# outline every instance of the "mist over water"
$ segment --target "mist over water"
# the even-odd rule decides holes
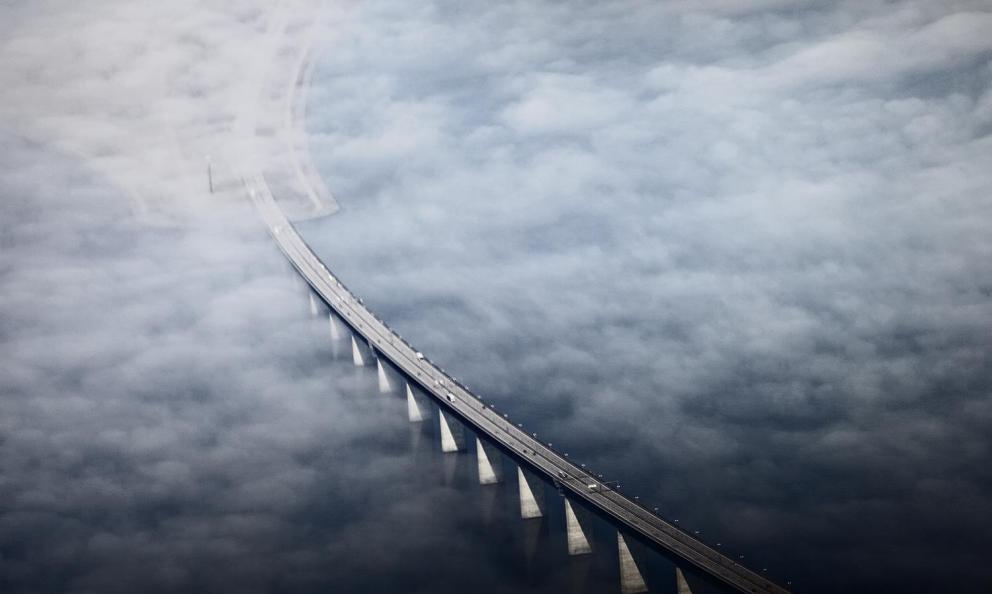
[[[303,225],[305,235],[341,279],[401,334],[514,420],[600,472],[723,549],[805,592],[906,591],[983,591],[992,581],[980,560],[990,551],[989,394],[992,383],[990,187],[990,14],[969,3],[842,3],[806,10],[785,3],[625,5],[623,9],[590,3],[445,6],[378,2],[362,6],[340,27],[318,65],[308,116],[317,162],[343,208],[339,216]]]
[[[474,454],[442,455],[435,408],[423,424],[409,424],[402,393],[379,395],[374,367],[354,368],[347,341],[331,342],[326,317],[309,318],[306,294],[249,208],[202,216],[188,228],[151,228],[133,221],[122,196],[78,162],[18,138],[4,137],[3,199],[3,397],[0,401],[0,587],[5,592],[368,592],[544,592],[601,590],[617,583],[611,556],[565,564],[563,521],[558,495],[549,487],[547,519],[520,523],[514,481],[485,488],[478,486]],[[597,546],[609,551],[611,531],[599,522]],[[474,436],[466,432],[466,447],[474,453]],[[45,184],[37,184],[38,171],[50,172]]]
[[[339,215],[300,226],[330,268],[405,338],[517,422],[720,549],[802,592],[988,592],[992,479],[989,469],[992,369],[992,201],[992,19],[982,2],[841,2],[801,9],[789,1],[642,3],[327,3],[308,118],[316,162],[342,207]],[[593,556],[567,557],[560,494],[545,485],[546,518],[520,521],[513,466],[500,486],[478,486],[472,434],[461,454],[440,453],[436,413],[420,427],[407,421],[402,394],[378,394],[374,368],[355,369],[346,342],[332,344],[326,317],[309,318],[306,295],[247,204],[214,199],[203,190],[202,156],[256,91],[245,64],[263,60],[271,21],[254,0],[220,6],[106,2],[60,6],[55,2],[9,3],[0,27],[0,332],[0,592],[608,592],[617,590],[616,532],[592,518]],[[132,216],[135,189],[151,209],[202,205],[182,226],[151,225]],[[654,554],[643,559],[651,591],[673,592],[672,564]],[[215,153],[219,186],[234,164]]]
[[[0,588],[5,592],[432,592],[597,592],[616,588],[615,532],[606,522],[583,516],[597,555],[571,560],[566,554],[562,497],[549,485],[535,489],[546,505],[544,519],[521,522],[514,468],[508,458],[494,457],[505,481],[483,488],[478,483],[473,433],[465,430],[462,454],[441,453],[437,409],[424,398],[425,422],[410,424],[402,391],[380,395],[374,367],[355,368],[347,339],[331,341],[326,313],[310,317],[306,292],[249,208],[237,207],[205,214],[184,227],[153,227],[134,221],[124,197],[80,162],[19,138],[5,136],[2,181],[2,386],[0,405]],[[644,564],[647,575],[667,584],[672,566],[657,556]]]

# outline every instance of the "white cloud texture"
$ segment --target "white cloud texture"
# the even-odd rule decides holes
[[[344,211],[304,229],[332,267],[408,338],[516,419],[715,541],[807,592],[986,591],[991,479],[988,471],[990,404],[992,101],[988,7],[981,2],[709,2],[323,3],[320,27],[309,29],[318,6],[310,2],[161,3],[39,1],[0,5],[0,284],[0,387],[0,588],[6,591],[381,590],[562,591],[561,563],[534,564],[546,581],[517,573],[518,525],[481,522],[472,492],[429,456],[411,460],[399,401],[367,399],[373,379],[329,363],[330,347],[311,333],[237,187],[237,174],[286,167],[286,94],[310,33],[319,41],[317,78],[308,102],[312,141],[322,172]],[[219,191],[206,191],[204,158],[213,155]],[[126,203],[146,221],[187,224],[152,229],[130,220]],[[452,563],[438,568],[432,556],[443,544]]]
[[[306,230],[334,268],[405,334],[473,386],[573,455],[612,472],[667,511],[792,576],[803,591],[982,589],[990,578],[966,568],[988,533],[989,478],[987,471],[990,370],[992,169],[989,111],[992,45],[988,7],[975,2],[697,3],[545,3],[428,5],[376,2],[357,8],[346,34],[323,52],[310,119],[319,161],[345,212]],[[409,139],[401,154],[373,155],[362,142],[397,135]],[[394,113],[431,108],[419,122],[433,132],[414,136]],[[934,551],[933,535],[959,544]]]

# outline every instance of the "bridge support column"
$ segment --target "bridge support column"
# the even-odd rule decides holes
[[[443,452],[448,453],[457,452],[463,449],[462,444],[462,426],[454,419],[449,419],[449,415],[440,409],[439,417],[440,421],[441,446]]]
[[[308,291],[310,313],[312,317],[317,317],[318,313],[319,313],[318,308],[317,300],[314,296],[312,289]]]
[[[524,472],[522,468],[518,466],[518,482],[521,516],[524,519],[539,518],[543,516],[543,494],[540,490],[537,494],[542,496],[540,501],[534,492],[541,487],[539,481],[535,479],[533,484]]]
[[[677,594],[692,594],[692,591],[683,573],[680,568],[676,567],[675,571],[676,575]]]
[[[564,500],[567,534],[568,555],[579,555],[591,553],[592,549],[589,541],[569,500],[566,497]]]
[[[406,382],[406,391],[408,418],[412,423],[425,421],[425,416],[420,406],[416,400],[409,382]]]
[[[343,333],[339,323],[336,318],[335,314],[332,311],[328,313],[330,336],[332,341],[336,342],[342,339]]]
[[[618,530],[618,546],[619,554],[621,594],[634,594],[648,592],[647,586],[639,569],[622,534]]]
[[[499,482],[501,477],[501,465],[499,456],[499,452],[487,447],[478,436],[476,439],[477,451],[479,483],[482,485],[495,484]]]
[[[377,366],[378,386],[379,392],[384,394],[392,391],[391,385],[384,366],[381,357],[378,357],[376,362]]]
[[[365,366],[365,359],[361,350],[354,336],[351,337],[352,350],[353,362],[355,366]]]

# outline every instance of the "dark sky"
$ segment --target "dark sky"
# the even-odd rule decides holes
[[[981,2],[712,2],[326,3],[308,119],[316,161],[343,211],[301,228],[332,269],[412,343],[518,421],[712,543],[805,593],[992,591],[992,475],[989,470],[992,370],[992,16]],[[0,168],[0,592],[516,592],[609,591],[617,583],[609,525],[593,521],[595,556],[569,562],[563,550],[560,506],[538,525],[515,519],[513,482],[490,491],[473,484],[473,455],[441,456],[433,424],[410,428],[402,399],[375,394],[374,373],[352,368],[344,345],[330,345],[325,322],[308,319],[306,299],[245,204],[205,207],[182,227],[133,219],[134,190],[153,200],[202,185],[202,154],[183,155],[196,166],[186,177],[162,174],[185,166],[159,150],[170,143],[207,143],[199,126],[224,127],[227,115],[199,123],[197,101],[232,109],[246,101],[234,55],[252,55],[260,10],[249,0],[230,9],[106,3],[11,3],[0,10]],[[659,593],[672,590],[664,560],[648,557],[649,581]],[[48,49],[80,60],[44,60]]]

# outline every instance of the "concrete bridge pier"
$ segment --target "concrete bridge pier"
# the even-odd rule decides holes
[[[408,421],[412,423],[416,423],[424,421],[426,417],[425,411],[421,404],[417,400],[409,383],[410,382],[406,382],[405,387],[407,402]]]
[[[621,594],[635,594],[648,592],[648,588],[641,572],[621,532],[617,531],[620,572],[620,584]]]
[[[391,393],[392,389],[391,383],[381,357],[377,357],[377,362],[376,360],[377,367],[378,389],[381,394]]]
[[[365,366],[369,353],[367,353],[367,348],[364,344],[360,344],[356,339],[354,335],[351,336],[352,356],[353,362],[355,366]]]
[[[587,554],[592,553],[592,548],[588,536],[583,528],[578,516],[568,498],[564,498],[565,513],[568,553],[572,556]]]
[[[328,314],[330,338],[335,343],[339,341],[343,338],[344,334],[342,327],[342,323],[338,321],[332,310]]]
[[[464,450],[464,431],[460,422],[441,408],[439,414],[440,435],[442,452],[447,453],[459,452]]]
[[[341,353],[343,339],[347,336],[348,328],[338,318],[333,310],[328,311],[328,325],[331,341],[331,350],[332,358],[337,360]]]
[[[308,290],[309,304],[310,315],[313,317],[317,317],[319,313],[318,304],[316,299],[312,290]]]
[[[497,449],[487,445],[478,437],[476,438],[479,484],[484,485],[495,484],[501,481],[502,475],[502,466],[500,453]]]
[[[541,518],[544,514],[544,499],[543,486],[538,478],[527,476],[530,474],[524,471],[522,467],[518,466],[518,484],[521,518],[524,519]]]
[[[677,594],[692,594],[692,591],[681,569],[677,567],[675,569]]]

